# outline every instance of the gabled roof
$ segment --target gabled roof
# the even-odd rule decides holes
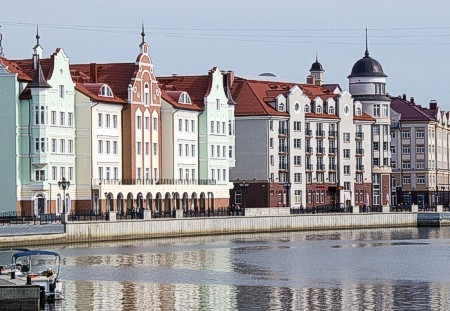
[[[195,76],[181,76],[161,77],[157,77],[157,80],[162,90],[173,91],[186,91],[189,95],[192,101],[196,103],[200,107],[204,107],[204,98],[208,93],[210,81],[210,77],[207,75],[199,75]]]
[[[18,79],[24,81],[30,82],[34,79],[31,78],[35,75],[34,74],[31,76],[24,71],[15,61],[9,60],[8,60],[5,58],[0,57],[0,63],[1,63],[7,67],[8,71],[9,71],[18,75]]]
[[[423,122],[436,121],[435,115],[436,111],[424,108],[414,103],[400,97],[391,97],[391,105],[390,105],[393,110],[401,115],[400,121],[421,121]]]
[[[83,94],[89,97],[91,100],[99,102],[117,103],[121,103],[122,104],[127,102],[124,100],[114,95],[113,97],[103,96],[99,96],[99,91],[102,86],[106,84],[103,83],[75,83],[75,88]]]
[[[204,110],[200,107],[191,99],[191,104],[186,104],[180,103],[179,104],[178,99],[179,95],[184,91],[174,92],[172,91],[162,90],[161,95],[162,98],[176,109],[189,110],[202,111],[200,110]],[[175,94],[177,92],[178,96],[174,96]]]
[[[106,63],[104,64],[95,64],[96,66],[97,78],[91,76],[91,64],[78,64],[70,65],[71,74],[74,82],[93,83],[109,84],[115,96],[124,101],[128,101],[128,85],[132,83],[132,80],[137,66],[133,63]]]

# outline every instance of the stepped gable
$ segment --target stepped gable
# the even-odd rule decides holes
[[[158,82],[161,89],[168,91],[186,91],[189,95],[192,101],[199,107],[203,109],[204,105],[204,99],[207,94],[209,89],[210,79],[209,75],[199,75],[195,76],[181,76],[159,77],[156,78]]]

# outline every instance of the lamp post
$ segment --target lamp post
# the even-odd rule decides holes
[[[70,186],[70,181],[67,181],[64,176],[61,181],[58,182],[58,185],[61,190],[63,190],[63,215],[64,223],[66,220],[66,205],[65,207],[66,201],[65,192]]]
[[[245,198],[244,191],[246,194],[247,187],[248,189],[249,183],[245,181],[247,180],[243,180],[243,182],[239,184],[240,188],[244,189],[243,190],[242,199],[242,203],[244,209],[245,207]]]
[[[283,185],[286,189],[286,206],[289,207],[290,207],[290,191],[291,183],[288,179],[287,181],[285,181]]]

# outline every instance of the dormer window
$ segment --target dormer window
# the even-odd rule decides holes
[[[280,103],[278,106],[278,110],[280,111],[284,111],[285,110],[284,105],[285,104]]]
[[[109,97],[113,97],[113,94],[111,88],[107,85],[103,85],[100,89],[98,95],[100,96]]]
[[[316,113],[318,114],[322,114],[322,106],[317,106],[316,109]]]
[[[191,100],[189,96],[186,92],[182,92],[180,95],[179,100],[178,98],[178,103],[185,104],[191,104]]]
[[[305,113],[309,113],[310,112],[310,108],[309,105],[305,105],[304,110]]]
[[[330,115],[334,115],[335,113],[334,107],[332,105],[330,108],[329,106],[328,113]]]
[[[357,107],[355,113],[356,116],[361,116],[362,115],[361,108],[359,107]]]

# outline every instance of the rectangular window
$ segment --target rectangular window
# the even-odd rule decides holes
[[[396,147],[393,145],[391,145],[391,153],[394,154],[396,153]]]
[[[424,138],[424,132],[423,130],[420,130],[416,131],[416,138]]]
[[[68,152],[69,154],[73,154],[74,152],[73,144],[73,140],[69,139],[71,140],[68,140]]]
[[[294,121],[294,131],[298,132],[301,131],[301,122],[299,121]]]
[[[402,147],[402,153],[405,154],[410,154],[410,147],[408,146],[404,146],[406,147]]]
[[[294,156],[294,165],[297,166],[301,166],[301,156]]]
[[[103,152],[103,142],[104,141],[100,140],[98,142],[98,154],[102,154]]]
[[[343,149],[343,154],[345,159],[350,159],[350,149]]]
[[[269,123],[269,127],[270,131],[273,131],[273,120],[270,120]]]
[[[376,117],[380,117],[380,105],[378,104],[374,104],[373,107],[373,116]]]
[[[410,137],[410,132],[409,130],[407,131],[402,131],[402,138],[409,139]]]
[[[61,139],[60,142],[60,153],[65,153],[65,139]]]
[[[226,158],[226,146],[223,146],[222,149],[223,153],[222,151],[222,157],[225,158]]]
[[[196,132],[195,129],[195,120],[191,120],[191,130],[194,134]]]
[[[60,170],[60,174],[61,178],[62,178],[66,177],[65,172],[65,167],[61,167]]]
[[[118,145],[117,141],[113,141],[113,154],[116,155],[118,151]]]
[[[145,154],[146,156],[150,155],[150,144],[149,142],[145,142]]]
[[[103,178],[103,167],[98,167],[99,177],[100,180],[104,179]]]
[[[216,109],[219,110],[220,110],[220,99],[216,99]]]
[[[196,180],[196,173],[195,169],[191,169],[191,178],[192,180]]]
[[[233,158],[233,147],[231,146],[229,146],[229,158]]]
[[[191,156],[194,157],[195,157],[196,153],[195,150],[195,146],[193,143],[191,146]]]
[[[103,127],[103,115],[104,114],[100,113],[98,115],[98,127],[101,128]]]
[[[425,177],[423,176],[417,176],[417,184],[425,184]]]
[[[416,163],[416,168],[419,169],[423,169],[425,166],[425,162],[421,161],[420,161]]]
[[[116,167],[114,167],[114,179],[117,180],[118,178],[118,168]]]
[[[379,142],[373,142],[373,150],[378,151],[379,149]]]
[[[218,144],[216,147],[217,153],[217,157],[220,158],[220,147]]]
[[[153,153],[156,157],[158,151],[157,144],[158,143],[153,143]]]
[[[179,132],[182,132],[182,119],[178,119],[178,124]]]
[[[188,157],[189,157],[189,144],[185,144],[185,156]]]
[[[64,112],[60,112],[60,125],[63,126],[65,125],[65,114]]]
[[[136,121],[136,126],[139,131],[141,129],[142,121],[141,116],[137,116]]]
[[[57,180],[57,167],[53,166],[52,169],[52,180]]]
[[[145,130],[149,130],[150,128],[150,118],[146,116],[145,119]]]
[[[402,165],[402,169],[410,169],[411,167],[411,163],[409,162],[403,162]]]
[[[57,152],[57,139],[52,139],[52,152],[55,153]]]
[[[158,130],[158,121],[157,117],[154,117],[153,120],[153,130],[156,131]]]
[[[106,167],[106,180],[110,180],[110,167]]]
[[[214,157],[214,149],[215,149],[213,145],[211,145],[211,157]]]
[[[110,114],[106,114],[106,128],[110,128]]]
[[[59,85],[59,96],[62,100],[63,99],[65,94],[64,85]]]
[[[210,129],[211,133],[214,133],[214,121],[211,121],[211,128]]]
[[[301,139],[299,138],[295,138],[294,141],[294,149],[301,149]]]
[[[113,128],[116,129],[117,129],[118,123],[118,119],[117,115],[113,115]]]
[[[351,142],[350,141],[350,133],[345,132],[344,134],[343,132],[343,141],[347,143]]]
[[[69,177],[68,175],[69,180],[73,180],[73,167],[69,167]]]
[[[300,173],[294,173],[294,182],[298,183],[302,183],[302,174]]]
[[[188,134],[189,130],[189,120],[186,119],[185,122],[185,132],[187,132]]]
[[[183,148],[182,144],[179,144],[179,157],[182,157],[183,155]]]
[[[56,125],[56,111],[51,111],[51,125]]]
[[[110,154],[110,141],[106,141],[106,154]]]
[[[344,165],[344,175],[350,175],[350,166],[348,165]]]
[[[36,170],[35,173],[35,180],[38,181],[44,181],[45,179],[45,170]]]
[[[423,146],[416,146],[416,152],[417,154],[421,154],[425,153],[425,147]]]
[[[217,134],[220,134],[220,123],[218,120],[216,123],[216,130]]]
[[[224,122],[222,122],[222,134],[226,134],[226,123]]]

